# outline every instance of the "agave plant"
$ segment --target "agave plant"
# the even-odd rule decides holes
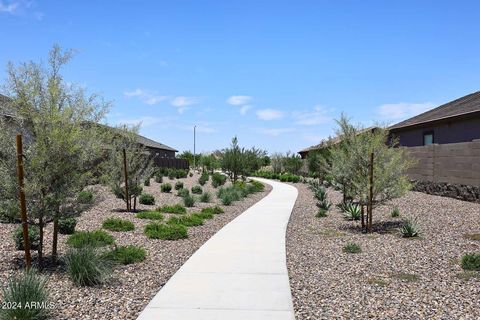
[[[352,203],[347,203],[344,211],[345,213],[345,217],[349,220],[360,220],[361,216],[361,209],[360,205]]]
[[[349,200],[345,201],[344,201],[338,204],[337,205],[338,208],[343,212],[347,212],[348,206],[349,205],[351,204],[351,201],[347,201]]]
[[[402,228],[401,232],[403,236],[403,237],[407,238],[414,237],[418,237],[420,234],[420,229],[418,225],[415,220],[409,219],[408,219]]]
[[[324,188],[320,188],[315,191],[315,198],[320,201],[325,201],[327,196],[326,189]]]
[[[310,190],[312,190],[314,192],[319,189],[323,187],[322,186],[321,183],[317,180],[313,180],[309,182],[309,186]]]
[[[331,206],[331,201],[330,203],[327,199],[323,199],[325,200],[322,200],[318,202],[317,203],[317,207],[318,207],[325,210],[326,211],[328,211],[329,210]]]

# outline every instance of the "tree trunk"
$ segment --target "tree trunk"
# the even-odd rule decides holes
[[[39,270],[42,270],[43,268],[43,251],[44,233],[44,229],[43,214],[40,214],[39,221],[39,238],[38,257],[38,266]]]
[[[368,227],[368,232],[372,232],[372,225],[373,205],[374,200],[373,197],[373,176],[374,168],[373,170],[374,164],[374,154],[373,151],[370,155],[369,177],[369,195],[368,216],[368,223],[367,221]]]
[[[52,256],[53,262],[56,262],[57,258],[57,253],[58,235],[58,217],[56,216],[53,221],[53,237],[52,252]]]
[[[133,211],[133,212],[137,212],[136,211],[137,197],[135,196],[134,198]]]
[[[365,207],[363,203],[361,205],[361,220],[362,230],[366,229],[365,228],[365,213],[364,211]]]

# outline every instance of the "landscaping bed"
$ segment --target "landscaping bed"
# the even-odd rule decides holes
[[[63,265],[54,267],[46,261],[46,267],[43,273],[49,276],[47,287],[50,293],[50,300],[56,305],[52,310],[52,319],[135,319],[152,298],[179,268],[200,246],[225,225],[241,213],[267,195],[272,188],[266,184],[264,191],[252,194],[240,201],[235,201],[229,206],[223,206],[216,194],[218,189],[212,188],[211,180],[201,187],[203,194],[206,190],[211,193],[211,203],[196,201],[194,207],[186,208],[187,213],[179,214],[162,212],[164,219],[159,222],[165,223],[170,217],[179,217],[199,212],[204,208],[218,206],[224,209],[224,213],[211,215],[203,214],[203,225],[188,227],[188,238],[174,241],[150,239],[144,234],[144,227],[156,221],[137,218],[135,213],[125,212],[125,202],[115,197],[109,189],[101,186],[94,186],[95,205],[77,219],[76,231],[90,231],[102,229],[102,224],[104,224],[104,230],[114,237],[116,246],[139,246],[146,250],[146,260],[133,264],[116,266],[111,278],[107,283],[90,287],[76,286],[68,276]],[[23,252],[15,250],[12,232],[19,225],[9,224],[0,224],[0,249],[2,256],[0,263],[0,280],[3,286],[11,275],[21,273],[23,266]],[[173,187],[178,180],[182,181],[186,190],[198,185],[199,174],[181,179],[171,179],[163,177],[163,183],[158,183],[151,179],[150,186],[144,187],[144,192],[154,195],[155,205],[137,204],[138,211],[145,211],[168,205],[183,204],[182,198],[177,195],[177,191],[174,187],[170,192],[161,192],[160,184],[169,182]],[[48,256],[51,250],[52,227],[50,223],[45,230],[45,251]],[[59,254],[61,258],[68,249],[66,242],[69,235],[59,235]],[[134,223],[134,231],[130,230],[131,226],[115,219],[111,219],[104,223],[108,218],[120,218]],[[124,228],[131,231],[113,231]],[[32,252],[34,259],[37,252]],[[225,186],[231,185],[228,181]]]
[[[340,209],[335,205],[342,201],[341,193],[328,188],[328,198],[333,204],[325,217],[317,218],[318,208],[313,193],[306,184],[294,184],[300,192],[290,220],[287,232],[287,260],[294,305],[297,320],[308,319],[342,319],[365,318],[388,319],[480,319],[480,271],[464,271],[461,266],[461,258],[467,253],[480,251],[480,204],[409,191],[405,196],[375,208],[373,218],[373,234],[361,234],[360,221],[347,221]],[[415,218],[422,234],[416,238],[403,238],[400,230],[407,218]],[[346,253],[344,247],[353,243],[360,246],[361,253]],[[400,210],[400,217],[391,218],[391,211],[396,207]]]

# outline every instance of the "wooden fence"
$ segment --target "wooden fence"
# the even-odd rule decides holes
[[[187,160],[183,159],[171,158],[161,158],[158,157],[154,158],[154,164],[159,167],[173,168],[180,169],[189,169],[189,165]]]
[[[408,172],[409,177],[413,180],[422,181],[441,182],[474,186],[480,186],[480,140],[475,140],[471,142],[447,144],[436,144],[427,146],[409,147],[407,149],[409,153],[417,162]]]

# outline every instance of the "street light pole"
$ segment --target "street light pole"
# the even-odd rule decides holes
[[[194,157],[193,161],[194,165],[194,172],[196,168],[196,125],[194,125]]]

